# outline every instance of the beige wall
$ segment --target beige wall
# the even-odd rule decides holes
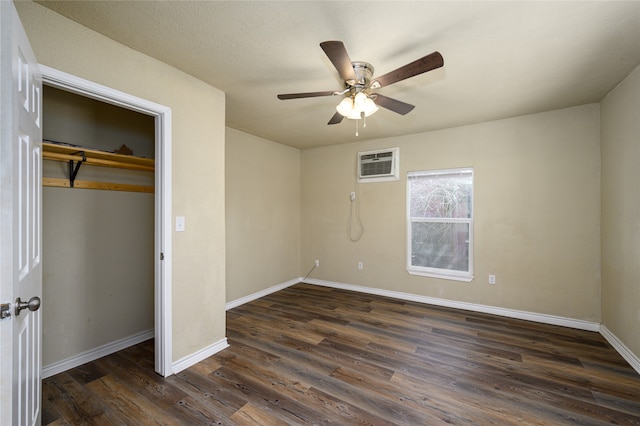
[[[58,188],[43,188],[43,347],[42,364],[46,366],[126,337],[154,328],[153,289],[153,194]]]
[[[224,212],[224,143],[225,101],[223,92],[174,68],[124,46],[31,2],[17,2],[16,6],[39,63],[172,108],[172,203],[173,215],[186,216],[186,232],[173,234],[172,255],[172,281],[173,361],[177,360],[225,338],[225,235]]]
[[[43,187],[43,300],[43,342],[42,364],[46,366],[120,339],[154,328],[154,196],[149,194]],[[154,143],[154,119],[150,117],[45,86],[43,98],[43,138],[98,149],[113,151],[125,142],[138,156],[153,157]],[[153,185],[153,173],[135,172],[83,165],[79,170],[77,179]],[[68,165],[62,162],[44,161],[44,177],[68,178]]]
[[[49,86],[43,86],[43,125],[47,125],[43,132],[43,139],[57,142],[72,143],[86,148],[103,150],[112,152],[124,145],[132,149],[133,155],[146,158],[154,158],[155,154],[154,123],[154,117],[102,102]]]
[[[640,159],[640,68],[637,68],[607,96],[602,102],[602,292],[603,324],[631,350],[636,356],[640,357],[640,269],[640,168],[638,164]]]
[[[227,303],[298,277],[300,273],[300,153],[298,149],[288,147],[232,129],[227,128],[226,138],[226,185]]]
[[[313,278],[434,297],[600,322],[600,290],[599,105],[592,104],[573,108],[426,133],[359,143],[303,150],[302,158],[302,265],[310,264],[319,258],[322,266],[312,274]],[[475,279],[469,283],[413,276],[406,273],[406,171],[473,167],[475,174]],[[355,185],[356,152],[360,151],[400,146],[401,180]],[[355,243],[349,241],[346,233],[350,191],[357,191],[365,230],[362,239]],[[488,285],[488,274],[496,274],[497,285]],[[364,270],[357,270],[357,261],[364,261]]]

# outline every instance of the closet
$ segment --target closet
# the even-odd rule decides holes
[[[146,335],[152,336],[154,324],[154,184],[155,125],[152,117],[44,85],[43,92],[43,230],[43,347],[42,362],[44,369],[122,341]]]

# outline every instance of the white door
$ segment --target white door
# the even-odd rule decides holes
[[[12,1],[0,1],[1,52],[0,57],[0,267],[0,302],[4,307],[4,319],[0,319],[0,423],[9,425],[39,425],[41,418],[41,313],[39,309],[42,292],[41,225],[41,106],[42,84],[38,66]]]

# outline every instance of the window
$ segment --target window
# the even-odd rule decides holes
[[[417,172],[409,172],[407,178],[407,224],[408,232],[407,269],[410,274],[465,281],[470,282],[473,278],[473,168]]]

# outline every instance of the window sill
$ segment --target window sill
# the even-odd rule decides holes
[[[452,273],[444,273],[440,272],[428,271],[420,269],[412,268],[407,268],[407,272],[412,275],[422,276],[442,279],[459,281],[464,282],[471,282],[475,277],[471,274],[466,274],[462,273],[458,274]]]

